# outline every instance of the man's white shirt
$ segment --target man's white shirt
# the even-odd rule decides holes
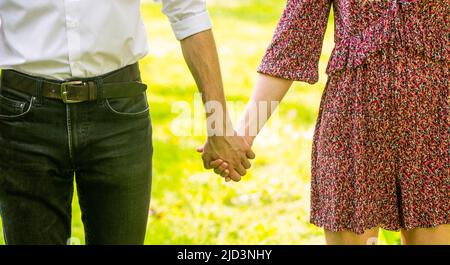
[[[107,73],[136,62],[147,54],[148,48],[146,32],[140,13],[140,0],[6,0],[0,0],[0,69],[11,69],[37,76],[55,79],[65,79],[77,77],[90,77]],[[177,39],[181,40],[196,33],[212,28],[206,6],[205,0],[162,0],[162,11],[168,18]]]

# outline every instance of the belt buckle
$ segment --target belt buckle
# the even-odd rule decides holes
[[[63,102],[67,104],[83,102],[85,100],[76,100],[68,99],[67,92],[68,94],[67,88],[70,86],[78,86],[82,87],[84,84],[84,82],[82,81],[69,81],[61,83],[61,98]]]

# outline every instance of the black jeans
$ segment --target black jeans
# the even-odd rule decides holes
[[[152,131],[147,100],[145,93],[136,97],[112,99],[104,99],[80,103],[66,104],[59,100],[33,97],[2,85],[0,92],[0,211],[2,218],[6,244],[65,244],[71,235],[71,204],[75,178],[78,193],[87,244],[143,244],[146,230],[151,187]]]

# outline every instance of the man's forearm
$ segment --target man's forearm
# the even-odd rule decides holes
[[[211,30],[207,30],[196,34],[181,41],[181,46],[185,60],[194,78],[198,88],[202,96],[203,103],[214,101],[220,104],[223,112],[223,126],[231,126],[227,113],[226,102],[224,93],[219,60],[213,34]],[[211,114],[207,112],[207,116]]]

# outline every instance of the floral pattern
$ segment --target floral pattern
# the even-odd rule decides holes
[[[304,81],[312,84],[318,82],[318,63],[321,53],[321,48],[331,6],[334,10],[335,30],[335,46],[326,69],[328,77],[321,100],[313,139],[312,154],[311,222],[328,230],[339,231],[348,230],[359,234],[373,227],[380,227],[391,230],[431,227],[450,222],[450,166],[449,69],[449,26],[450,0],[288,0],[286,8],[276,29],[273,39],[264,56],[258,72],[286,79]]]

